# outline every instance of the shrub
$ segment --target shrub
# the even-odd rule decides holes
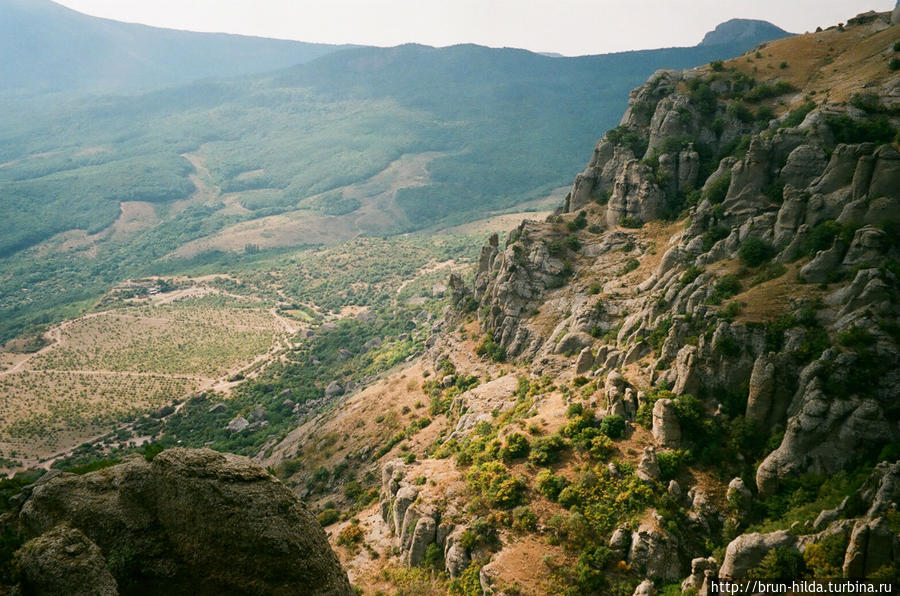
[[[796,90],[796,87],[786,81],[780,81],[773,85],[763,83],[757,85],[745,95],[746,101],[757,102],[766,99],[779,96]]]
[[[522,531],[534,531],[537,526],[537,516],[531,508],[527,506],[518,506],[512,510],[512,522],[513,528]]]
[[[582,551],[579,556],[574,568],[576,583],[582,593],[605,593],[608,587],[608,583],[602,569],[614,558],[612,552],[606,545],[597,545]]]
[[[892,71],[900,70],[900,59],[899,59],[895,57],[890,60],[889,65],[889,69]]]
[[[501,345],[496,343],[493,338],[492,334],[488,333],[484,338],[481,344],[476,349],[476,354],[480,356],[487,356],[492,360],[499,362],[504,362],[506,359],[506,349]]]
[[[682,285],[688,285],[694,281],[703,273],[703,269],[694,265],[689,265],[685,271],[682,275],[680,281]]]
[[[894,139],[896,131],[885,114],[871,119],[857,121],[846,115],[827,116],[826,121],[834,135],[837,143],[860,143],[864,142],[889,143]]]
[[[733,274],[729,274],[719,279],[714,286],[714,291],[707,301],[711,304],[719,304],[724,300],[732,297],[741,291],[741,284],[737,277]]]
[[[688,83],[690,92],[689,96],[690,102],[697,107],[701,114],[708,116],[714,115],[717,107],[717,101],[715,93],[707,82],[701,79],[693,79]]]
[[[841,345],[848,347],[859,348],[863,348],[871,346],[874,341],[874,336],[865,328],[855,325],[844,331],[837,334],[837,342]]]
[[[332,524],[336,522],[340,519],[340,515],[338,511],[332,508],[327,508],[320,512],[317,516],[319,523],[324,527]]]
[[[565,477],[556,475],[548,470],[541,470],[536,477],[536,485],[538,491],[552,501],[556,501],[561,491],[568,485],[568,481]]]
[[[601,433],[612,439],[624,437],[625,432],[625,419],[618,415],[608,415],[601,420],[599,429]]]
[[[623,216],[618,220],[618,224],[623,227],[633,229],[637,229],[642,227],[644,222],[640,218],[628,216]]]
[[[579,211],[575,219],[567,223],[566,226],[569,231],[575,231],[583,229],[587,226],[586,212],[582,210],[583,211]]]
[[[815,103],[812,101],[808,101],[799,107],[789,112],[783,121],[782,124],[787,127],[795,127],[801,124],[806,117],[815,107]]]
[[[763,123],[767,123],[775,117],[775,115],[771,108],[767,106],[761,106],[757,111],[755,117],[756,120]]]
[[[526,457],[530,450],[530,443],[526,437],[520,433],[513,433],[507,437],[506,442],[500,453],[503,460],[511,460]]]
[[[710,64],[711,69],[716,72],[722,72],[724,69],[724,62],[720,59],[719,59],[712,61]]]
[[[590,445],[588,450],[591,456],[600,460],[606,460],[611,454],[614,447],[611,439],[604,435],[599,435],[591,438]]]
[[[660,469],[661,479],[665,481],[673,479],[677,476],[683,464],[689,463],[690,453],[681,449],[676,451],[664,451],[657,453],[657,459]]]
[[[754,122],[754,116],[751,110],[740,100],[733,100],[729,105],[726,112],[731,115],[741,122],[746,123]]]
[[[483,518],[476,518],[465,531],[461,534],[460,539],[461,545],[466,549],[470,551],[483,546],[488,547],[492,547],[498,544],[499,540],[496,529],[493,525]]]
[[[577,252],[581,248],[581,244],[577,236],[573,235],[569,235],[566,240],[566,247],[573,252]]]
[[[338,537],[337,544],[348,547],[362,541],[364,533],[362,529],[358,523],[352,523],[343,529],[342,529]]]
[[[531,447],[531,451],[528,458],[531,462],[537,465],[549,465],[559,460],[559,452],[563,449],[567,447],[567,443],[563,437],[558,434],[554,434],[547,437],[542,437],[534,440]]]
[[[632,131],[623,125],[614,129],[610,130],[606,133],[606,139],[615,145],[622,145],[630,148],[635,156],[639,158],[647,151],[648,140],[639,134]]]
[[[727,192],[731,182],[731,172],[721,176],[709,185],[707,187],[703,192],[703,197],[712,204],[719,204],[723,202],[727,195]]]
[[[435,543],[431,543],[426,548],[423,560],[423,566],[431,568],[439,571],[444,569],[444,558],[442,549]]]
[[[844,557],[849,540],[847,533],[837,533],[824,538],[821,542],[808,545],[803,554],[804,563],[814,578],[832,578],[841,576]]]
[[[776,578],[799,578],[805,567],[803,557],[796,549],[789,547],[778,547],[767,553],[758,566],[747,572],[745,579],[750,580],[758,579],[762,580]]]
[[[629,258],[620,270],[618,274],[623,275],[635,270],[640,266],[640,262],[635,258]]]
[[[847,241],[851,240],[855,229],[851,226],[845,226],[833,220],[827,220],[811,228],[803,247],[805,253],[809,256],[813,256],[819,251],[826,250],[832,246],[835,238],[840,237]]]
[[[744,263],[750,267],[756,267],[770,260],[775,255],[775,250],[771,243],[756,237],[751,236],[744,241],[738,251],[738,255]]]
[[[488,461],[471,468],[466,477],[468,485],[482,496],[489,505],[507,509],[520,504],[524,495],[525,483],[521,478],[512,476],[506,467],[502,463],[495,461]]]

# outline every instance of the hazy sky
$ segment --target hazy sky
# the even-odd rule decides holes
[[[734,17],[765,19],[787,30],[800,33],[836,24],[866,10],[892,10],[895,0],[455,0],[57,0],[61,4],[91,15],[170,28],[245,34],[324,43],[350,43],[385,46],[414,42],[437,46],[471,42],[494,47],[508,46],[573,55],[602,53],[625,50],[694,45],[718,23]]]

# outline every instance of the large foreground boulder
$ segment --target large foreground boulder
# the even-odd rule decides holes
[[[61,474],[35,486],[21,507],[18,520],[25,534],[38,540],[36,547],[46,550],[53,544],[60,523],[86,537],[84,550],[94,558],[104,557],[117,580],[119,593],[146,594],[270,594],[351,595],[350,585],[317,520],[289,489],[248,458],[206,450],[171,449],[158,454],[151,463],[136,455],[118,465],[85,475]],[[71,587],[75,589],[81,580],[73,575]],[[91,543],[99,547],[100,554],[92,551]]]

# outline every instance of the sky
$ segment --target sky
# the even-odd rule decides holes
[[[380,46],[390,46],[413,42],[437,47],[469,42],[494,47],[515,47],[570,56],[652,48],[696,45],[707,31],[729,18],[755,18],[769,21],[790,32],[801,33],[836,24],[866,10],[890,11],[895,0],[480,0],[188,0],[56,0],[61,4],[90,15],[169,28],[211,32],[224,32],[323,43],[349,43]]]

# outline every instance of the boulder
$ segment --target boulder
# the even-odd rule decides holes
[[[226,430],[230,433],[237,433],[241,432],[249,427],[250,425],[249,421],[242,416],[238,416],[230,421],[226,427]]]
[[[647,482],[658,480],[661,473],[655,450],[652,446],[647,446],[644,450],[636,471],[636,475],[641,479]]]
[[[336,381],[331,381],[327,386],[324,393],[326,398],[330,398],[344,394],[344,388]]]
[[[208,410],[208,413],[214,414],[221,413],[227,411],[227,407],[226,404],[220,402],[211,406]]]
[[[461,542],[461,536],[465,529],[460,527],[450,533],[447,538],[444,553],[445,568],[451,579],[458,578],[469,565],[470,559],[468,552]]]
[[[676,356],[676,360],[674,368],[676,376],[676,381],[672,391],[676,394],[695,393],[699,387],[699,376],[696,369],[697,361],[697,347],[692,345],[684,345],[678,352]]]
[[[594,357],[590,347],[585,347],[579,354],[575,366],[575,375],[581,375],[590,371],[594,364]]]
[[[760,563],[767,553],[776,548],[783,547],[793,547],[797,541],[790,532],[784,530],[767,534],[753,533],[741,535],[730,542],[727,547],[719,575],[722,579],[737,580],[742,579],[750,569],[754,568]]]
[[[637,586],[632,596],[654,596],[657,592],[654,584],[650,579],[645,579]]]
[[[726,498],[729,503],[739,511],[746,511],[749,507],[752,501],[752,492],[746,486],[744,482],[739,476],[730,481],[726,493]]]
[[[620,526],[612,533],[609,543],[609,547],[613,554],[617,560],[625,560],[630,550],[631,539],[631,535],[626,528]]]
[[[271,476],[264,468],[245,457],[211,451],[175,448],[162,451],[149,463],[143,456],[129,456],[123,463],[84,475],[62,474],[35,488],[18,513],[19,523],[28,537],[40,537],[66,521],[97,545],[107,560],[115,556],[119,584],[129,583],[144,593],[191,594],[243,593],[248,594],[296,594],[297,586],[305,586],[310,595],[352,595],[349,582],[315,517],[291,490]]]
[[[116,581],[108,568],[107,563],[99,547],[79,530],[64,522],[26,543],[18,553],[18,559],[22,574],[21,583],[25,593],[40,596],[52,596],[63,594],[74,596],[113,596],[119,593]]]
[[[436,538],[437,523],[433,517],[429,516],[423,516],[417,521],[411,537],[409,549],[406,556],[406,561],[409,566],[416,566],[423,562],[426,549],[429,545],[435,542]]]

